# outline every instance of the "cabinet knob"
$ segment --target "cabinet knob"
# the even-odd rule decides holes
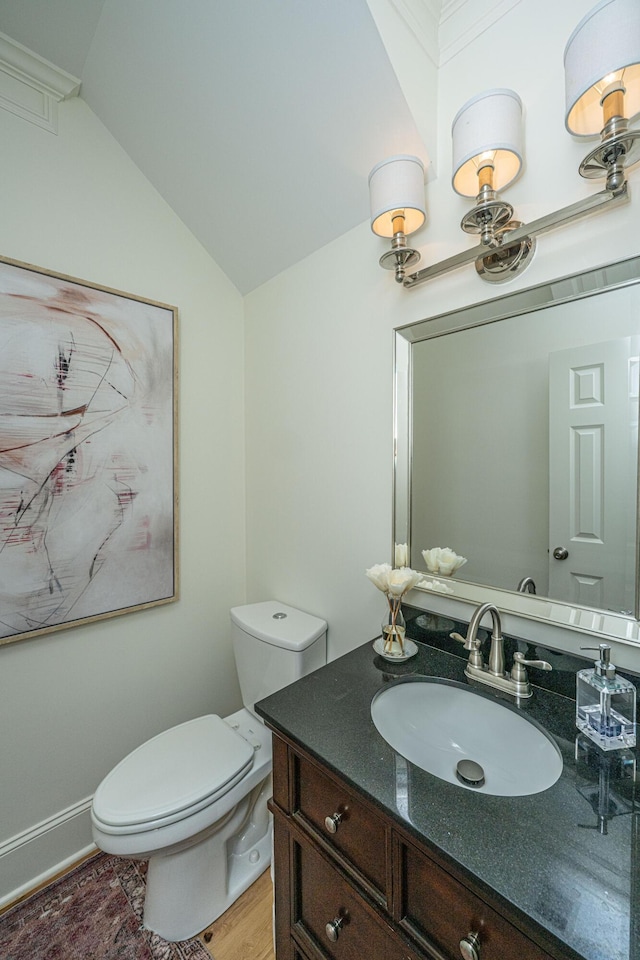
[[[480,960],[480,938],[479,934],[475,932],[471,932],[465,937],[459,943],[461,955],[465,960]]]
[[[338,916],[331,921],[327,923],[325,929],[327,937],[330,941],[335,943],[338,939],[341,927],[343,926],[344,921],[344,917]]]
[[[325,827],[329,833],[334,834],[336,833],[341,822],[343,818],[343,813],[336,812],[331,816],[327,816],[324,821]]]

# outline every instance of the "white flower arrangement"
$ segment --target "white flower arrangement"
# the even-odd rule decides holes
[[[437,580],[433,580],[431,581],[423,581],[420,585],[421,587],[443,594],[454,595],[455,591],[448,585]]]
[[[397,568],[402,568],[409,567],[409,555],[408,544],[406,543],[401,544],[397,543],[394,550],[394,566]]]
[[[404,639],[405,629],[401,611],[402,600],[406,593],[417,586],[444,595],[454,595],[455,591],[447,584],[437,579],[425,580],[423,575],[409,567],[409,553],[408,544],[395,544],[394,557],[395,568],[388,563],[376,564],[365,571],[366,575],[377,588],[386,595],[389,608],[389,622],[383,629],[383,648],[385,653],[391,652],[395,643],[399,646],[400,652],[404,652]],[[429,575],[451,576],[468,561],[448,547],[442,548],[436,547],[422,552]]]
[[[437,547],[427,550],[423,550],[422,553],[427,569],[428,573],[441,576],[451,576],[463,565],[467,562],[467,559],[458,555],[449,547]]]
[[[402,599],[406,593],[422,581],[422,575],[406,566],[393,569],[389,563],[375,565],[365,571],[366,575],[377,588],[386,595],[390,611],[389,626],[383,637],[385,652],[391,652],[393,643],[397,641],[402,652],[404,648],[404,627],[397,622],[399,617]],[[397,545],[395,556],[406,559],[406,545],[399,545],[405,547],[404,557],[398,551]]]

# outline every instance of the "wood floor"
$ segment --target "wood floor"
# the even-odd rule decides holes
[[[268,868],[241,897],[216,921],[198,937],[215,960],[275,960],[272,929],[272,883]]]

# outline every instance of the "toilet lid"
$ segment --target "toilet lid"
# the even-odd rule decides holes
[[[201,807],[223,795],[240,779],[252,764],[254,751],[246,740],[216,715],[206,715],[171,728],[143,744],[128,755],[106,776],[96,791],[93,802],[94,813],[103,824],[119,827],[174,817],[194,806]]]

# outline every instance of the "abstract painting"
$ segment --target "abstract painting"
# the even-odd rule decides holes
[[[0,258],[0,644],[177,599],[176,383],[177,309],[16,262]]]

